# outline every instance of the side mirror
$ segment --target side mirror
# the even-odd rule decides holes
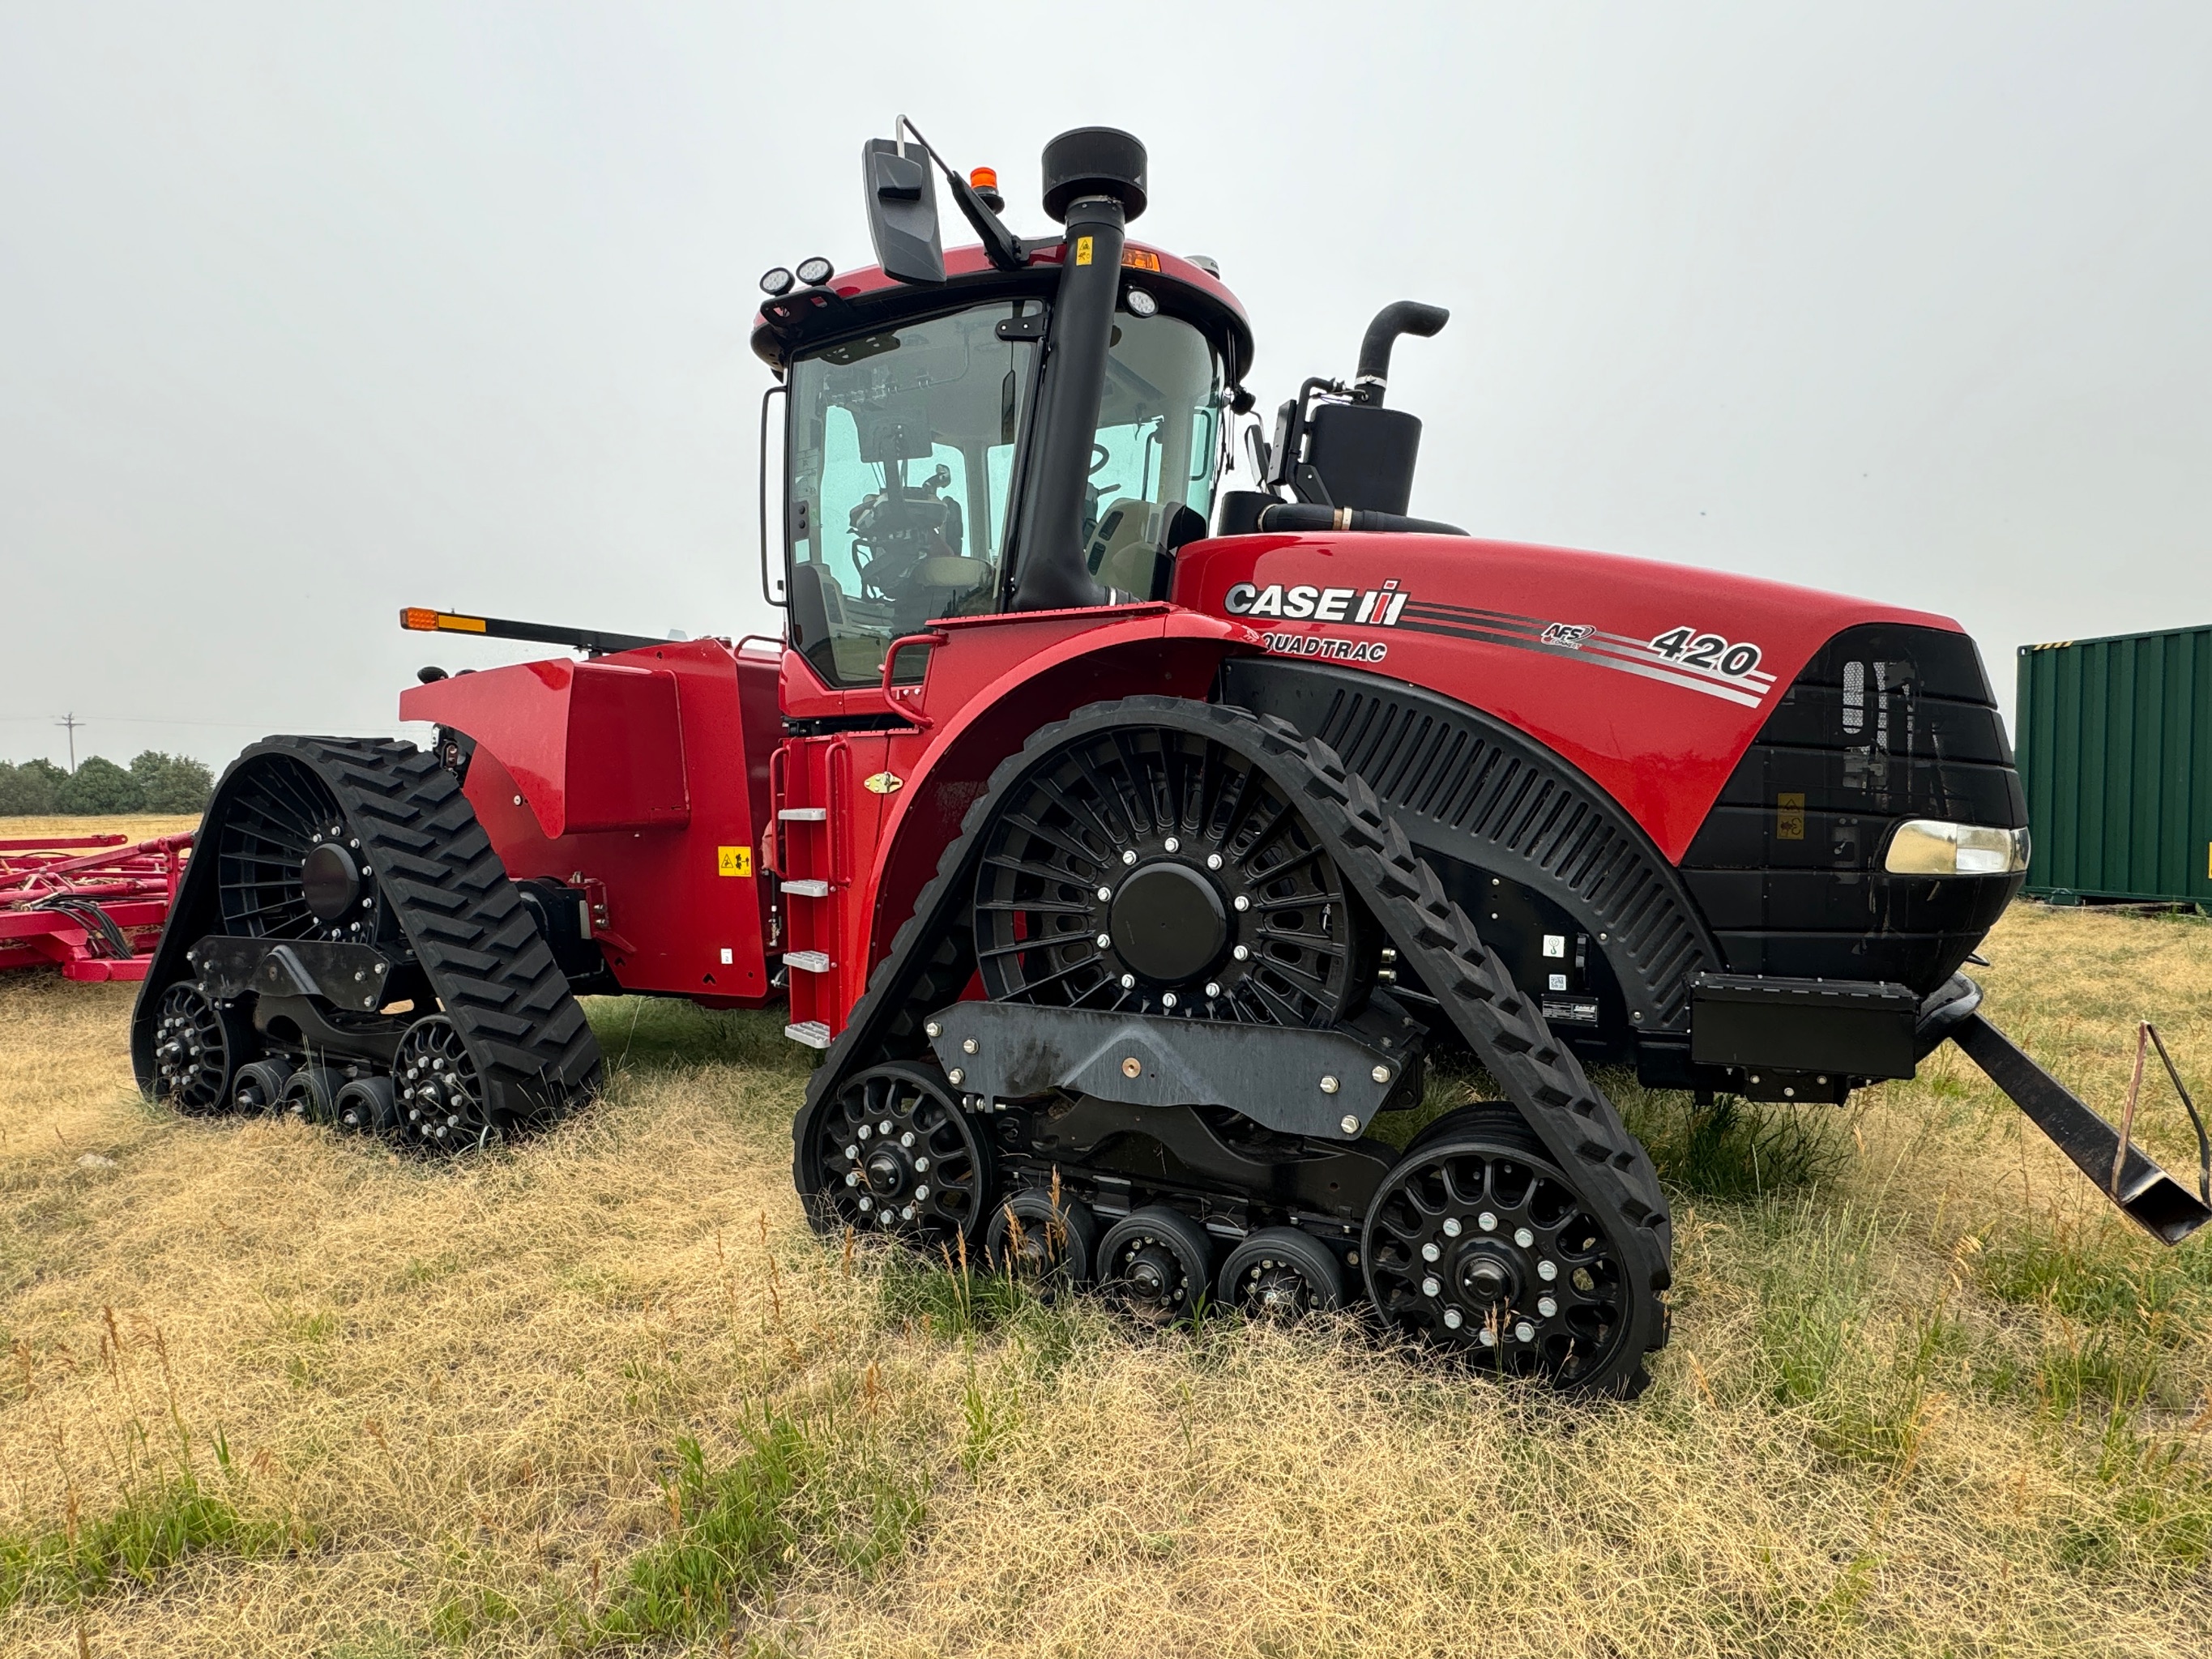
[[[945,278],[933,179],[926,154],[918,146],[905,155],[893,139],[870,139],[864,144],[863,173],[870,230],[878,264],[893,279],[908,283],[941,283]]]

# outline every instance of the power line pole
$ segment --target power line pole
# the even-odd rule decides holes
[[[76,769],[74,749],[74,732],[82,725],[87,724],[76,720],[72,711],[54,723],[58,726],[65,728],[68,733],[68,741],[70,761],[70,771],[73,774]]]

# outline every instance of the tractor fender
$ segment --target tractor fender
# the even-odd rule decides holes
[[[1128,615],[1093,622],[1027,653],[995,677],[981,678],[975,666],[1003,652],[997,627],[1081,617],[1083,613],[1030,613],[939,623],[945,641],[936,647],[916,708],[932,725],[925,747],[894,796],[877,842],[870,890],[874,896],[867,962],[872,973],[937,868],[943,849],[958,837],[968,807],[982,794],[993,771],[1036,731],[1090,703],[1146,692],[1206,701],[1224,659],[1262,651],[1259,633],[1239,623],[1164,605],[1147,605]],[[954,712],[939,716],[933,704],[955,702]]]

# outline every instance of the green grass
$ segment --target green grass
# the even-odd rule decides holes
[[[924,1517],[926,1486],[919,1478],[900,1472],[863,1429],[765,1407],[757,1419],[743,1425],[744,1446],[734,1461],[713,1468],[697,1439],[679,1443],[676,1468],[665,1490],[672,1534],[633,1559],[614,1597],[595,1622],[594,1634],[604,1641],[704,1634],[728,1629],[801,1565],[820,1562],[866,1577],[898,1555]]]
[[[244,1559],[270,1555],[295,1546],[294,1531],[282,1522],[252,1516],[241,1508],[246,1477],[233,1466],[227,1442],[216,1440],[217,1480],[210,1487],[191,1467],[189,1443],[181,1441],[177,1460],[158,1459],[149,1450],[143,1427],[135,1427],[131,1477],[120,1505],[97,1516],[67,1515],[59,1525],[35,1532],[0,1534],[0,1613],[25,1602],[78,1605],[126,1584],[150,1586],[167,1571],[196,1554],[224,1553]]]

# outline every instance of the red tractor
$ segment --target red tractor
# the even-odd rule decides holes
[[[973,1249],[1171,1321],[1207,1300],[1280,1315],[1365,1301],[1380,1323],[1561,1386],[1632,1392],[1667,1332],[1669,1210],[1649,1158],[1584,1069],[1598,1061],[1710,1098],[1838,1103],[1955,1040],[2139,1222],[2173,1242],[2209,1210],[1998,1034],[1961,967],[2021,884],[2027,854],[2022,792],[1975,645],[1946,618],[1784,585],[1617,557],[1492,542],[1407,515],[1421,424],[1385,400],[1394,341],[1443,327],[1443,310],[1401,302],[1374,319],[1351,380],[1307,380],[1262,442],[1249,413],[1252,331],[1212,264],[1126,240],[1148,192],[1142,145],[1110,129],[1068,132],[1045,149],[1042,204],[1063,234],[1016,237],[987,172],[962,179],[904,123],[862,154],[877,265],[770,271],[752,343],[775,378],[763,408],[763,581],[787,618],[781,640],[672,642],[410,611],[409,627],[562,643],[586,653],[471,673],[426,669],[400,712],[438,728],[434,744],[290,737],[256,744],[224,775],[140,1005],[133,1036],[141,1082],[189,1110],[283,1110],[434,1148],[475,1143],[566,1111],[592,1091],[601,1062],[574,993],[666,994],[724,1008],[788,1001],[790,1037],[825,1051],[794,1127],[796,1183],[819,1224]],[[1420,1101],[1425,1063],[1449,1052],[1479,1059],[1502,1097],[1452,1111],[1397,1150],[1370,1126]],[[979,244],[943,252],[936,210],[940,175]]]

